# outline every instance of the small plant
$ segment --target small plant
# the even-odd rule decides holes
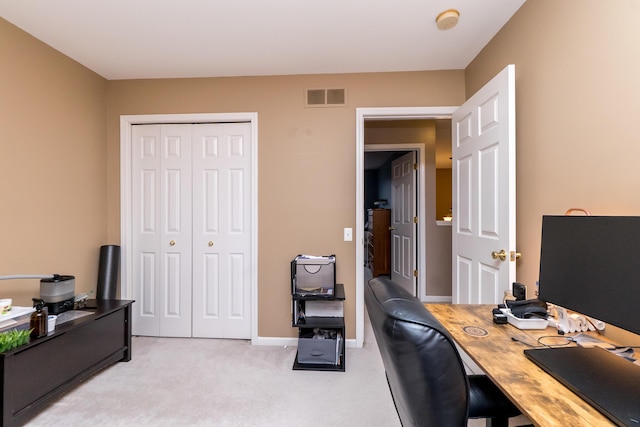
[[[7,331],[0,333],[0,352],[5,352],[28,343],[29,342],[31,330],[29,328],[25,330],[15,330]]]

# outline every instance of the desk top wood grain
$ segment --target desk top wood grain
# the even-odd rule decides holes
[[[469,356],[503,391],[535,425],[547,427],[556,426],[611,426],[616,425],[590,405],[528,359],[522,351],[528,347],[524,344],[512,340],[513,337],[537,347],[539,337],[546,336],[545,343],[560,342],[555,328],[548,328],[544,330],[520,330],[509,324],[497,325],[492,322],[491,311],[494,305],[472,305],[424,304],[427,308],[443,325],[451,334],[456,342]],[[462,329],[466,326],[480,327],[489,333],[485,336],[476,336],[468,334]]]

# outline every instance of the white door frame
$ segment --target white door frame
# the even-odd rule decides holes
[[[362,267],[364,263],[364,154],[365,149],[364,138],[364,124],[365,120],[379,119],[383,120],[424,119],[450,119],[453,113],[458,107],[446,107],[399,107],[377,108],[356,108],[356,232],[355,236],[356,250],[356,347],[362,347],[364,340],[364,272]],[[419,192],[419,219],[418,234],[419,246],[418,250],[420,254],[425,254],[426,242],[425,223],[424,213],[425,209],[424,190]],[[424,150],[420,150],[420,181],[419,186],[424,189]],[[423,296],[426,287],[425,274],[419,274],[418,288]],[[382,151],[399,150],[402,145],[381,145],[378,147],[387,147]],[[420,256],[418,267],[419,271],[426,271],[424,256]]]
[[[132,126],[137,124],[190,123],[206,123],[247,122],[251,123],[251,134],[252,154],[251,167],[252,171],[251,186],[251,246],[250,250],[251,276],[250,280],[251,292],[251,336],[252,344],[257,343],[258,295],[257,285],[258,269],[258,194],[258,114],[254,112],[238,113],[167,114],[147,115],[120,115],[120,175],[121,229],[121,291],[123,299],[131,299],[134,294],[133,289],[132,252],[128,250],[131,246],[132,239],[131,166],[131,144]]]

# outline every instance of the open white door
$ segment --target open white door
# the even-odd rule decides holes
[[[415,220],[417,216],[416,209],[416,180],[417,168],[413,168],[416,164],[416,153],[412,151],[392,161],[392,190],[391,219],[391,244],[392,248],[391,275],[391,280],[403,287],[413,295],[417,296],[416,287],[416,279],[414,275],[416,268],[415,250],[417,225]]]
[[[515,206],[515,65],[509,65],[475,94],[452,115],[452,140],[453,229],[452,238],[453,286],[452,295],[454,303],[470,303],[495,304],[502,301],[505,290],[510,289],[515,277],[516,244]]]

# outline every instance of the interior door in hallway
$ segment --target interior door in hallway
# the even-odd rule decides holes
[[[413,295],[417,296],[416,281],[414,274],[416,267],[416,233],[417,223],[413,220],[417,219],[416,204],[416,153],[412,151],[392,161],[392,180],[391,229],[391,250],[392,254],[391,271],[391,280],[403,287]]]
[[[251,127],[249,123],[221,123],[217,124],[198,124],[193,127],[193,337],[233,338],[250,338],[251,330],[250,266],[251,228],[251,200],[250,195],[251,175]]]

